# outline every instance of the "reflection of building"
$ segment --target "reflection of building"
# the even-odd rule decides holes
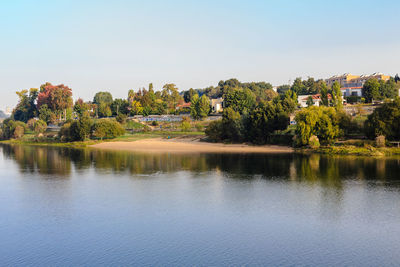
[[[299,95],[298,98],[298,102],[301,107],[307,107],[308,105],[307,103],[310,97],[311,97],[314,106],[320,106],[321,100],[322,102],[321,95],[322,94],[317,94],[313,95]],[[328,101],[332,100],[331,99],[331,95],[329,93],[328,95]]]
[[[378,80],[381,80],[386,81],[390,79],[390,76],[382,74],[383,73],[375,73],[371,75],[361,75],[361,76],[349,74],[350,73],[346,73],[346,74],[334,76],[326,80],[327,85],[331,87],[334,82],[338,82],[343,88],[358,87],[362,87],[367,80],[374,78]]]
[[[223,111],[223,98],[218,98],[216,99],[211,99],[211,103],[212,113],[219,113]]]

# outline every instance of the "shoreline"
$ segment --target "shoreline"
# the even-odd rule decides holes
[[[70,142],[40,142],[29,140],[6,140],[0,141],[0,144],[55,147],[60,147],[80,149],[95,149],[112,151],[116,151],[154,153],[178,153],[183,154],[216,153],[257,154],[276,154],[283,153],[290,154],[294,153],[307,154],[319,154],[335,156],[340,156],[371,157],[377,158],[386,157],[400,157],[400,148],[394,147],[388,147],[378,148],[371,146],[363,147],[351,145],[337,146],[327,146],[314,149],[308,148],[295,148],[287,146],[277,145],[232,144],[214,143],[201,141],[202,137],[197,135],[191,136],[174,136],[167,140],[165,136],[155,135],[146,135],[138,136],[114,140],[110,139],[106,140],[93,140]]]
[[[125,151],[155,153],[176,153],[185,154],[208,153],[244,153],[248,154],[251,153],[255,154],[256,153],[260,154],[265,153],[292,153],[296,151],[293,148],[285,146],[272,145],[254,146],[243,144],[228,144],[216,143],[202,142],[198,140],[184,139],[172,139],[153,138],[149,139],[143,139],[135,141],[126,141],[104,142],[98,144],[90,145],[90,148],[118,151]]]

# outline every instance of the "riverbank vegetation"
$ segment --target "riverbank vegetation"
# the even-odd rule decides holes
[[[310,149],[324,153],[347,154],[384,154],[397,153],[391,141],[400,140],[400,99],[395,99],[400,81],[393,78],[385,82],[372,79],[366,82],[362,90],[366,97],[365,101],[386,100],[368,116],[362,107],[353,106],[358,112],[352,116],[344,111],[340,85],[336,82],[329,88],[323,80],[305,79],[298,78],[289,86],[280,86],[276,92],[272,89],[272,85],[264,82],[252,83],[243,83],[233,79],[219,82],[217,86],[200,89],[190,89],[180,93],[175,84],[165,84],[160,91],[155,91],[151,83],[147,89],[141,88],[137,91],[129,90],[126,99],[113,99],[112,93],[104,91],[96,93],[91,102],[79,99],[74,103],[72,99],[72,91],[68,86],[45,83],[38,89],[33,88],[17,92],[19,99],[10,119],[5,119],[1,126],[0,137],[4,140],[14,139],[23,142],[49,143],[49,144],[82,142],[82,144],[121,138],[134,139],[139,136],[171,136],[174,132],[191,135],[196,133],[211,142],[290,145],[302,149]],[[309,101],[309,108],[300,108],[297,102],[297,94],[320,93],[321,101],[317,107],[313,101]],[[177,121],[139,120],[137,116],[182,114]],[[219,113],[212,108],[210,99],[223,98],[223,111],[220,115],[221,119],[214,120],[209,113]],[[359,146],[343,144],[343,140],[358,138],[363,145]]]

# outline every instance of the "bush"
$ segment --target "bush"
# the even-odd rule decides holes
[[[400,140],[400,98],[397,98],[394,102],[385,103],[381,106],[375,109],[373,113],[369,115],[367,120],[365,122],[365,132],[368,138],[373,139],[378,136],[382,135],[391,140]]]
[[[205,133],[210,140],[214,142],[218,142],[222,140],[221,137],[221,133],[223,129],[223,125],[222,120],[215,120],[217,121],[212,121],[207,127],[205,131]]]
[[[33,118],[29,120],[28,119],[27,126],[31,131],[34,131],[35,124],[36,120],[37,119]]]
[[[385,136],[381,135],[377,137],[376,137],[375,141],[376,143],[376,147],[383,148],[381,147],[385,147],[386,143],[386,141]]]
[[[71,136],[70,131],[71,127],[71,123],[64,123],[60,130],[59,130],[58,134],[59,138],[63,141],[69,141]]]
[[[309,140],[309,146],[313,149],[319,148],[320,147],[320,143],[318,137],[314,135],[312,135]]]
[[[102,139],[105,138],[115,138],[124,134],[125,132],[124,128],[118,123],[116,121],[105,119],[100,119],[95,123],[93,129],[94,127],[93,135],[98,138]]]
[[[25,133],[24,127],[20,125],[17,125],[14,130],[13,137],[13,138],[18,139],[22,138],[24,135],[24,131]]]
[[[181,125],[181,128],[182,132],[186,132],[190,131],[191,127],[190,123],[186,121],[183,121]]]
[[[66,122],[61,128],[58,134],[62,141],[82,141],[90,137],[91,131],[91,130],[93,123],[89,116],[87,115],[83,115],[77,120],[70,122]]]
[[[33,130],[37,135],[41,134],[45,132],[47,128],[47,126],[46,122],[45,122],[41,120],[36,120],[33,126]]]
[[[116,116],[116,121],[121,124],[125,124],[127,120],[127,115],[121,113]]]
[[[4,139],[17,138],[21,138],[24,134],[27,127],[25,123],[21,121],[17,121],[10,119],[6,119],[3,121],[2,128],[2,134],[1,138]],[[17,131],[16,133],[14,132]]]
[[[157,126],[160,124],[156,121],[152,121],[151,125],[153,126]]]

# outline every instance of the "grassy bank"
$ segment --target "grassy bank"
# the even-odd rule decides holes
[[[342,146],[336,146],[322,147],[315,149],[305,149],[299,150],[308,153],[318,153],[332,155],[342,155],[365,156],[371,156],[375,157],[386,156],[395,156],[400,155],[400,148],[394,147],[389,147],[377,148],[372,146],[360,147],[349,145],[344,145]]]
[[[1,143],[40,146],[55,146],[60,147],[83,148],[93,145],[106,142],[118,142],[116,141],[132,142],[145,139],[158,138],[164,139],[185,138],[202,138],[206,136],[203,132],[162,131],[150,131],[148,132],[140,132],[128,133],[114,139],[94,140],[79,141],[73,142],[62,142],[53,138],[44,138],[38,139],[31,133],[27,134],[20,139],[15,139],[0,141]],[[388,147],[378,148],[373,146],[373,141],[348,141],[330,146],[324,146],[314,149],[309,148],[305,149],[297,149],[296,152],[303,153],[317,153],[331,155],[342,155],[365,156],[372,156],[376,157],[383,156],[393,156],[400,155],[400,148],[394,147]]]
[[[27,134],[20,139],[12,139],[8,140],[0,141],[0,143],[11,144],[29,145],[44,146],[73,147],[71,148],[83,148],[92,145],[104,142],[109,142],[122,141],[131,142],[144,139],[155,138],[163,138],[167,139],[172,138],[195,137],[200,137],[204,136],[204,132],[185,132],[173,131],[169,132],[165,131],[150,131],[152,132],[147,132],[127,133],[122,136],[112,139],[95,140],[91,140],[71,142],[62,142],[53,138],[44,138],[38,139],[32,134]]]

